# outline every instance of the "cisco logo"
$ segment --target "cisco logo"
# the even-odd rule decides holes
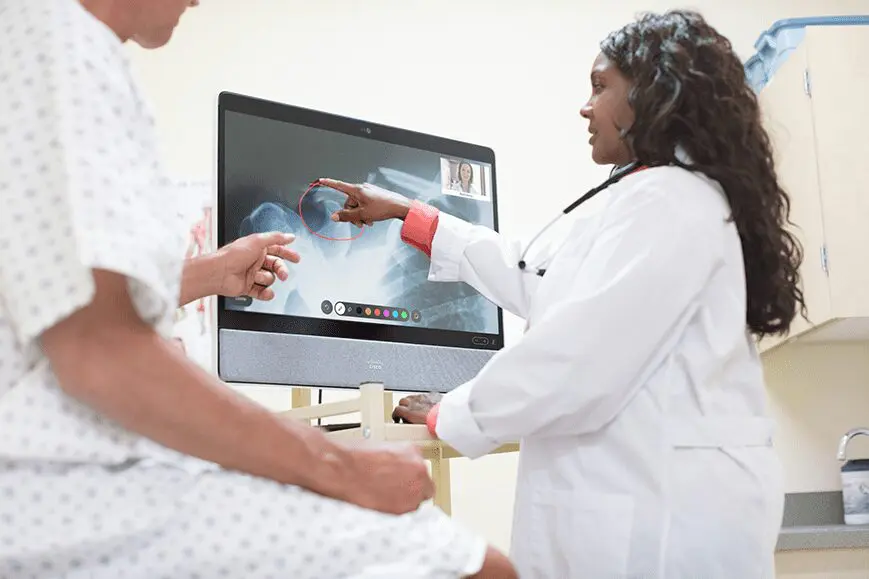
[[[382,370],[383,368],[383,363],[378,360],[368,360],[367,362],[369,371],[370,370]]]

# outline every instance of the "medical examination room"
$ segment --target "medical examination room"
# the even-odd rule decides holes
[[[600,3],[559,0],[0,0],[0,579],[461,579],[869,579],[869,172],[864,143],[869,127],[869,0],[616,0]]]

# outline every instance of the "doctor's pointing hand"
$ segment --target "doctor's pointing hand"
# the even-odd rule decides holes
[[[361,225],[392,218],[403,220],[401,238],[430,257],[430,282],[466,282],[497,305],[527,320],[524,337],[497,353],[474,379],[451,390],[437,403],[422,395],[403,399],[393,417],[426,424],[435,435],[469,458],[481,457],[506,442],[522,442],[511,554],[521,577],[774,578],[773,556],[784,507],[780,466],[775,455],[756,338],[787,331],[799,308],[805,310],[799,286],[800,246],[786,230],[786,195],[775,179],[769,142],[759,120],[758,103],[729,42],[694,12],[645,16],[606,37],[590,72],[591,96],[580,112],[588,122],[593,161],[628,170],[601,193],[603,209],[594,215],[575,219],[566,242],[539,258],[545,267],[520,268],[523,247],[482,226],[472,225],[429,206],[375,186],[322,179],[320,183],[346,193],[348,200],[332,219]]]
[[[332,215],[332,221],[349,222],[358,226],[395,218],[404,220],[411,208],[411,201],[404,196],[371,184],[350,184],[332,179],[320,179],[319,184],[341,191],[347,195],[343,210],[338,211]]]

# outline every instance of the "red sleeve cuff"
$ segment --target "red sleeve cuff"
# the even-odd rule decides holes
[[[431,408],[427,415],[426,420],[426,425],[430,434],[434,437],[437,438],[436,428],[439,411],[439,404],[437,404]]]
[[[433,239],[437,228],[439,212],[437,208],[414,200],[402,226],[401,233],[401,240],[423,252],[430,257],[431,255]]]

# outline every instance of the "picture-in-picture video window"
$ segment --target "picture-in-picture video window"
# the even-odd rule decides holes
[[[443,195],[453,195],[483,201],[491,201],[490,185],[491,181],[491,167],[486,164],[475,163],[466,159],[443,157],[441,161],[441,184]]]
[[[344,194],[318,185],[300,200],[313,181],[325,176],[353,183],[370,183],[434,206],[453,216],[488,227],[494,227],[494,205],[491,201],[491,166],[470,159],[472,178],[463,178],[462,158],[452,167],[452,159],[434,152],[227,111],[224,137],[225,243],[251,233],[274,231],[294,232],[296,239],[292,246],[302,257],[300,264],[290,264],[290,280],[274,283],[275,299],[265,302],[248,298],[226,299],[223,305],[230,310],[345,321],[349,323],[389,324],[496,335],[499,330],[498,309],[467,284],[429,282],[429,259],[422,252],[400,241],[401,221],[391,220],[365,227],[360,236],[352,241],[335,241],[327,238],[349,238],[360,234],[355,225],[333,222],[330,216],[344,205]],[[455,175],[459,190],[444,187]],[[461,190],[464,182],[473,187],[474,195]]]

